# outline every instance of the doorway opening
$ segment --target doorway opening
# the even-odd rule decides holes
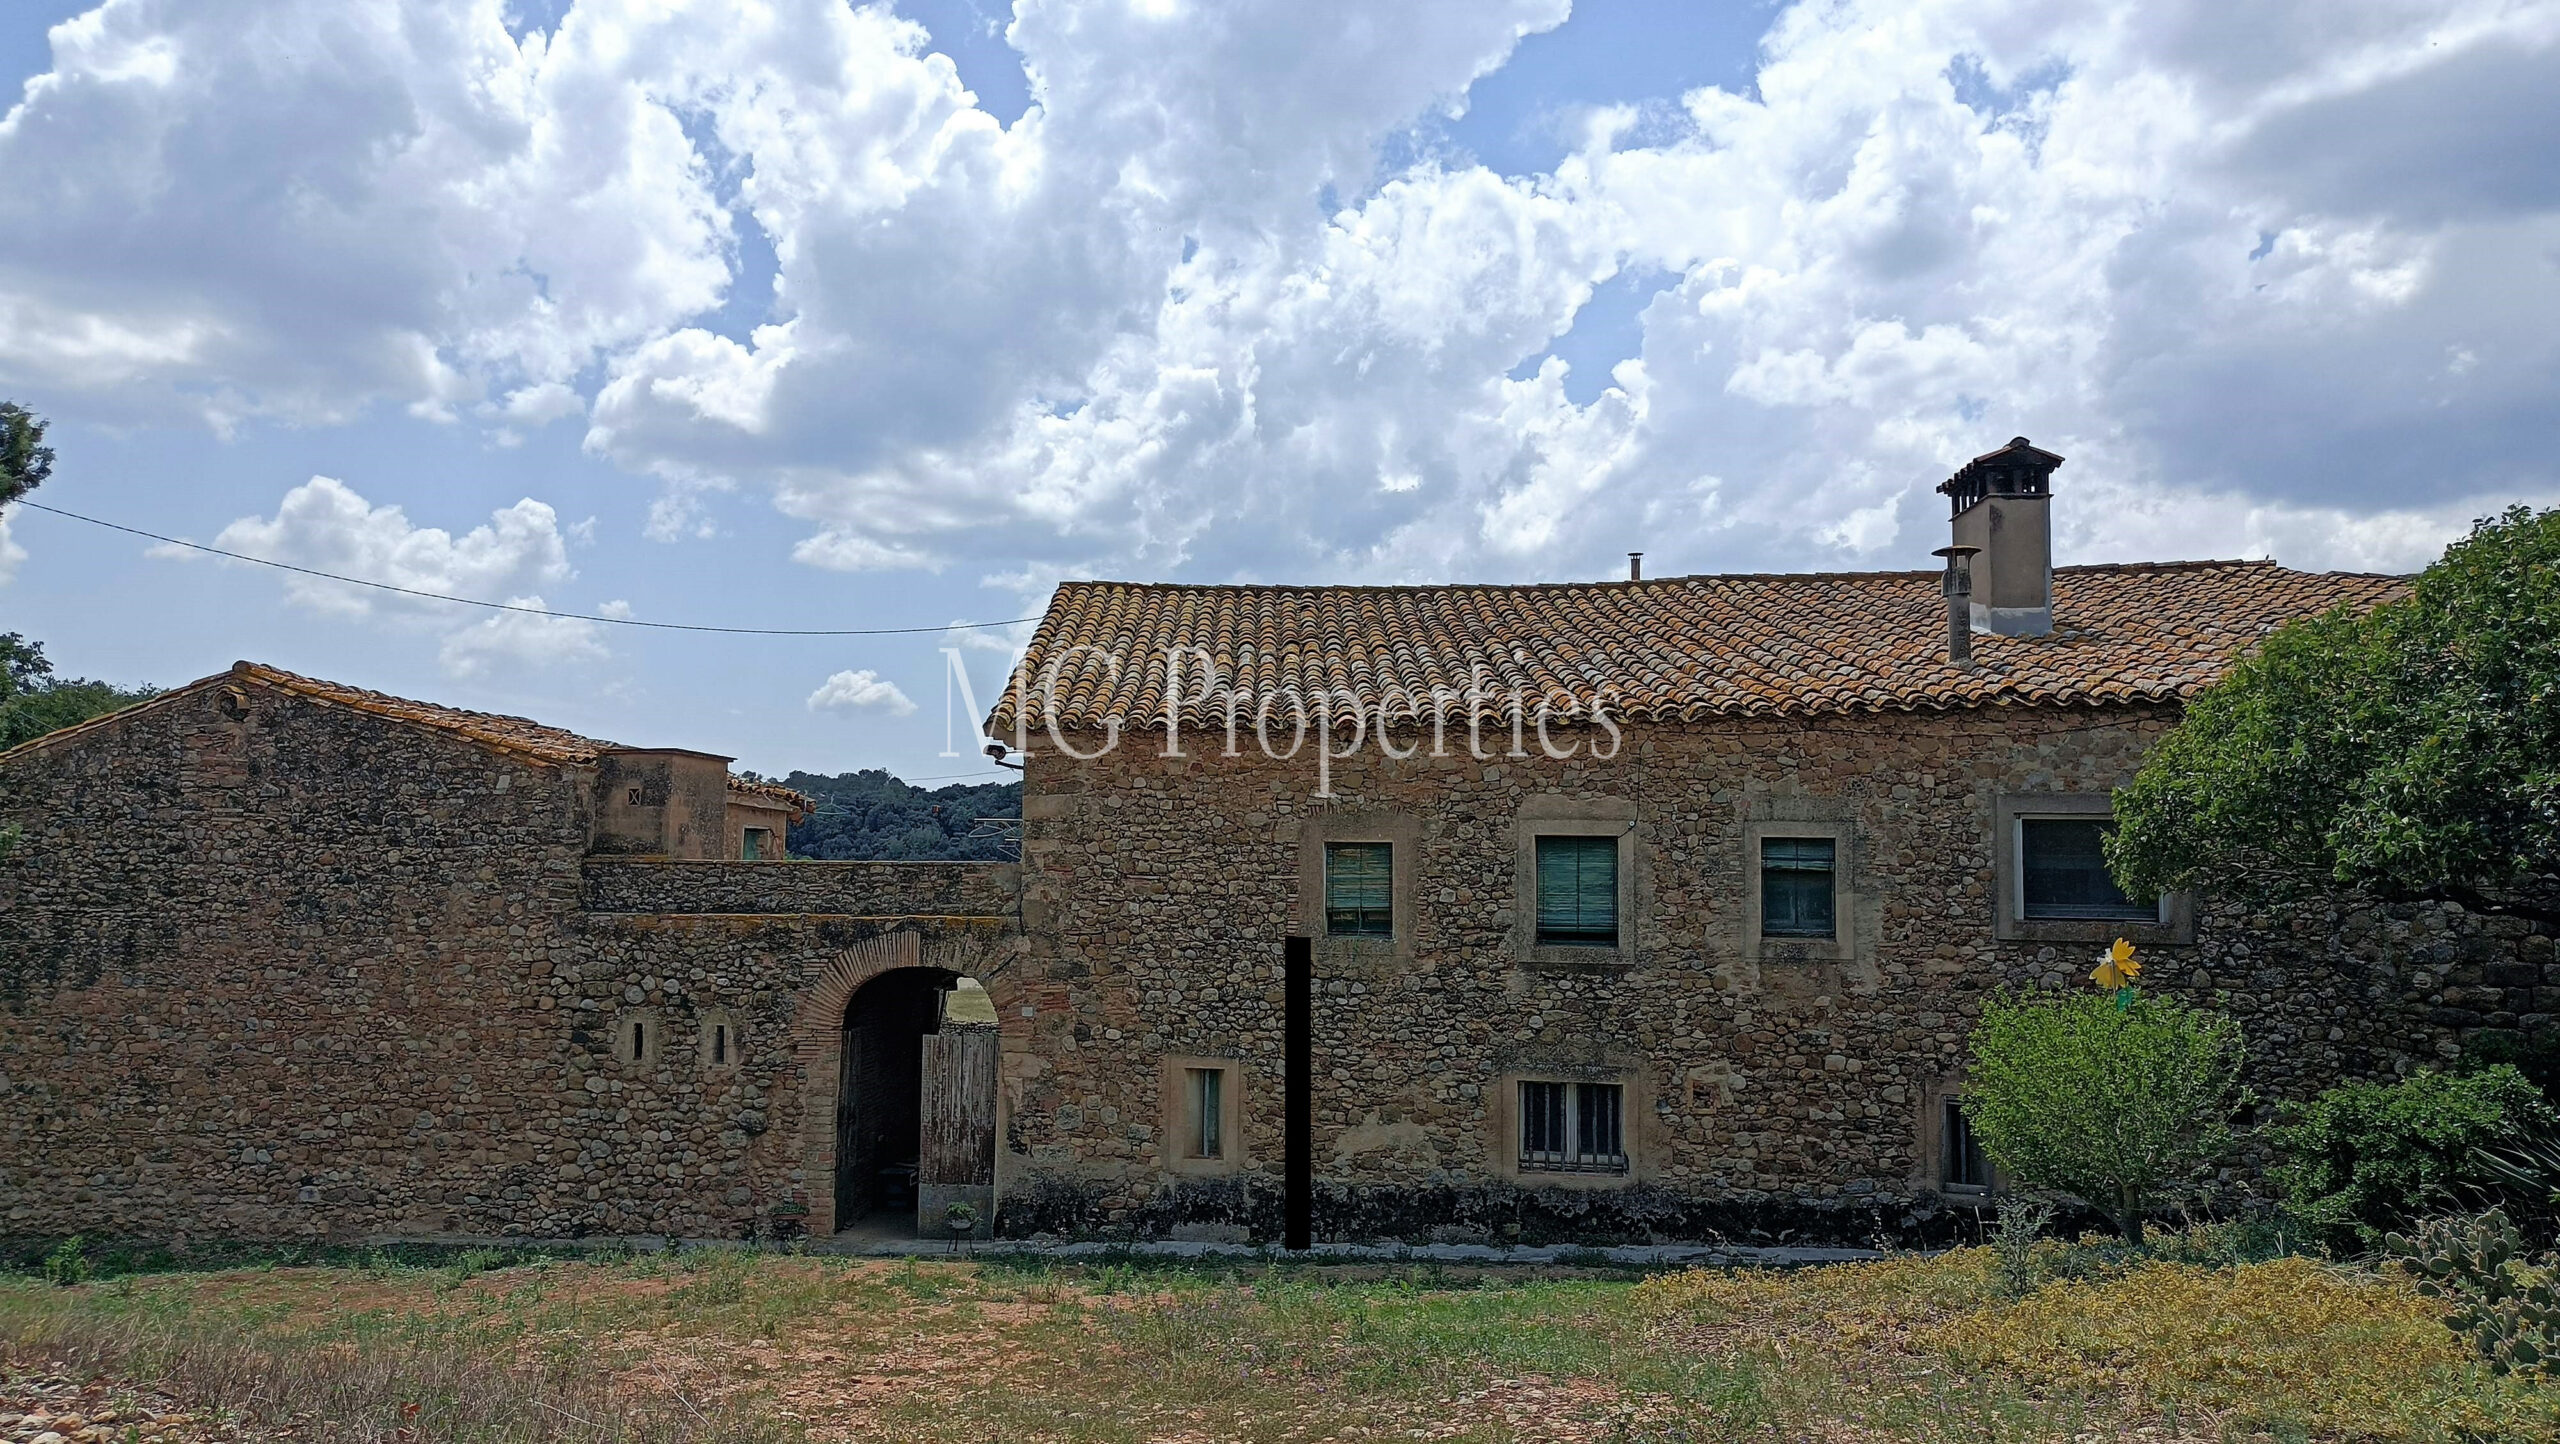
[[[916,967],[891,970],[865,983],[848,1002],[841,1035],[835,1159],[836,1230],[942,1231],[949,1203],[970,1200],[982,1218],[992,1211],[996,1019],[992,1002],[977,982],[946,970]]]

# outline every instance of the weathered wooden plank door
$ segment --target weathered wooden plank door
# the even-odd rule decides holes
[[[920,1151],[918,1181],[918,1229],[921,1237],[950,1236],[946,1210],[951,1203],[967,1202],[978,1211],[973,1236],[989,1236],[993,1222],[997,1079],[999,1035],[993,1027],[960,1027],[923,1037],[920,1089]]]
[[[866,1165],[868,1161],[859,1136],[856,1102],[858,1094],[860,1069],[864,1061],[859,1030],[845,1028],[840,1037],[840,1063],[835,1131],[835,1215],[831,1227],[842,1231],[868,1208]]]

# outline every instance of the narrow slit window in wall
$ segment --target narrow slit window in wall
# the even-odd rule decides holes
[[[1223,1118],[1224,1068],[1192,1068],[1185,1071],[1185,1156],[1195,1159],[1223,1159]]]

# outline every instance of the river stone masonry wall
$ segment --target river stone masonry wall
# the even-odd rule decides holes
[[[589,859],[591,776],[442,733],[261,687],[198,686],[0,762],[0,819],[24,834],[0,872],[0,1235],[317,1238],[638,1235],[770,1238],[825,1215],[832,1180],[814,1177],[806,1117],[829,1114],[832,1053],[808,1046],[810,998],[835,988],[814,1027],[831,1038],[857,958],[925,956],[991,976],[1010,960],[1010,883],[1000,870]],[[703,1018],[729,1021],[738,1056],[716,1068],[699,1045]],[[651,1021],[646,1057],[618,1059],[614,1031],[629,1016]]]
[[[1027,775],[1024,890],[1042,1072],[1010,1121],[1020,1177],[1007,1227],[1225,1235],[1276,1232],[1281,1151],[1281,940],[1294,930],[1317,935],[1314,1094],[1320,1232],[1336,1236],[1833,1235],[1851,1240],[1932,1226],[1940,1098],[1961,1092],[1966,1032],[1993,988],[2081,988],[2098,952],[2119,931],[2145,946],[2151,985],[2233,1010],[2248,1028],[2254,1085],[2273,1099],[2444,1060],[2478,1027],[2540,1026],[2560,1001],[2550,937],[2452,909],[2174,913],[2171,924],[1997,923],[2003,805],[2104,798],[2176,716],[2174,707],[2032,708],[1632,726],[1614,759],[1517,757],[1387,760],[1373,747],[1331,764],[1331,798],[1317,797],[1314,761],[1220,756],[1222,738],[1190,738],[1188,758],[1158,756],[1162,734],[1135,737],[1093,762],[1037,747]],[[1602,957],[1524,945],[1526,840],[1543,829],[1623,832],[1631,945]],[[1622,1083],[1633,1167],[1624,1178],[1522,1174],[1508,1099],[1522,1074]],[[1762,836],[1833,835],[1844,871],[1837,945],[1759,938],[1755,842]],[[1232,1059],[1246,1086],[1239,1165],[1209,1177],[1169,1156],[1165,1058]],[[1395,940],[1323,938],[1318,857],[1324,839],[1390,840],[1398,850]]]

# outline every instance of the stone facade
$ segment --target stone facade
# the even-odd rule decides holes
[[[1322,1236],[1867,1236],[1933,1226],[1939,1101],[1962,1088],[1963,1038],[1986,993],[1999,986],[2076,986],[2119,925],[2016,918],[2005,835],[2016,816],[2099,808],[2177,713],[2173,702],[1628,723],[1616,756],[1338,757],[1320,797],[1312,765],[1201,747],[1170,759],[1144,734],[1089,762],[1046,748],[1027,759],[1023,864],[760,863],[635,853],[645,836],[715,837],[696,754],[673,754],[670,814],[618,772],[623,819],[600,823],[598,766],[266,685],[209,682],[0,759],[0,818],[25,830],[0,887],[0,1234],[780,1237],[837,1223],[837,1115],[847,1015],[865,982],[908,968],[981,981],[1000,1021],[996,1191],[1004,1231],[1275,1236],[1281,1171],[1282,942],[1315,937],[1314,1155]],[[2551,938],[2451,909],[2240,914],[2206,905],[2128,929],[2151,958],[2148,982],[2235,1010],[2248,1029],[2260,1091],[2279,1097],[2446,1058],[2474,1029],[2544,1025],[2560,1000]],[[1527,858],[1543,833],[1615,838],[1624,874],[1622,947],[1558,951],[1525,936]],[[1624,1175],[1523,1172],[1514,1111],[1523,1078],[1622,1085],[1629,1161]],[[1832,838],[1840,864],[1836,940],[1763,937],[1753,859],[1769,835]],[[1393,847],[1394,928],[1387,938],[1326,937],[1320,860],[1327,840]],[[1187,1074],[1226,1068],[1220,1157],[1185,1152]]]
[[[283,1237],[669,1235],[742,1238],[791,1233],[833,1217],[826,1139],[812,1139],[809,1118],[832,1111],[832,1042],[853,986],[897,965],[996,974],[1016,944],[1003,869],[596,858],[598,769],[261,684],[215,679],[0,760],[0,818],[24,830],[0,888],[0,1234]],[[686,843],[720,836],[697,795],[686,813]],[[633,1021],[645,1023],[636,1057],[616,1051]],[[706,1043],[713,1018],[728,1030],[717,1062]]]
[[[1281,1145],[1282,940],[1293,931],[1315,937],[1314,1107],[1319,1233],[1498,1238],[1515,1234],[1924,1230],[1936,1205],[1939,1100],[1961,1093],[1965,1034],[1995,987],[2082,987],[2097,952],[2120,932],[2146,947],[2154,985],[2235,1010],[2247,1025],[2259,1090],[2298,1097],[2350,1075],[2387,1074],[2450,1057],[2468,1029],[2541,1025],[2560,1002],[2551,938],[2449,909],[2251,916],[2174,905],[2160,925],[2026,920],[2004,914],[2003,821],[2017,813],[2097,811],[2176,715],[2175,706],[1993,707],[1948,712],[1631,725],[1616,758],[1383,758],[1375,748],[1331,763],[1331,799],[1316,798],[1313,765],[1203,749],[1177,760],[1141,737],[1092,762],[1040,748],[1027,771],[1024,910],[1038,1020],[1010,1120],[1016,1227],[1275,1230]],[[1525,935],[1524,881],[1533,837],[1556,830],[1620,836],[1631,923],[1618,950],[1538,948]],[[1628,1169],[1622,1177],[1522,1174],[1512,1102],[1521,1078],[1609,1081],[1625,1087]],[[1763,835],[1834,837],[1841,867],[1837,942],[1760,937],[1755,841]],[[1232,1060],[1245,1089],[1237,1163],[1211,1176],[1173,1153],[1163,1058]],[[1326,938],[1320,903],[1322,843],[1388,840],[1397,852],[1393,938]]]

